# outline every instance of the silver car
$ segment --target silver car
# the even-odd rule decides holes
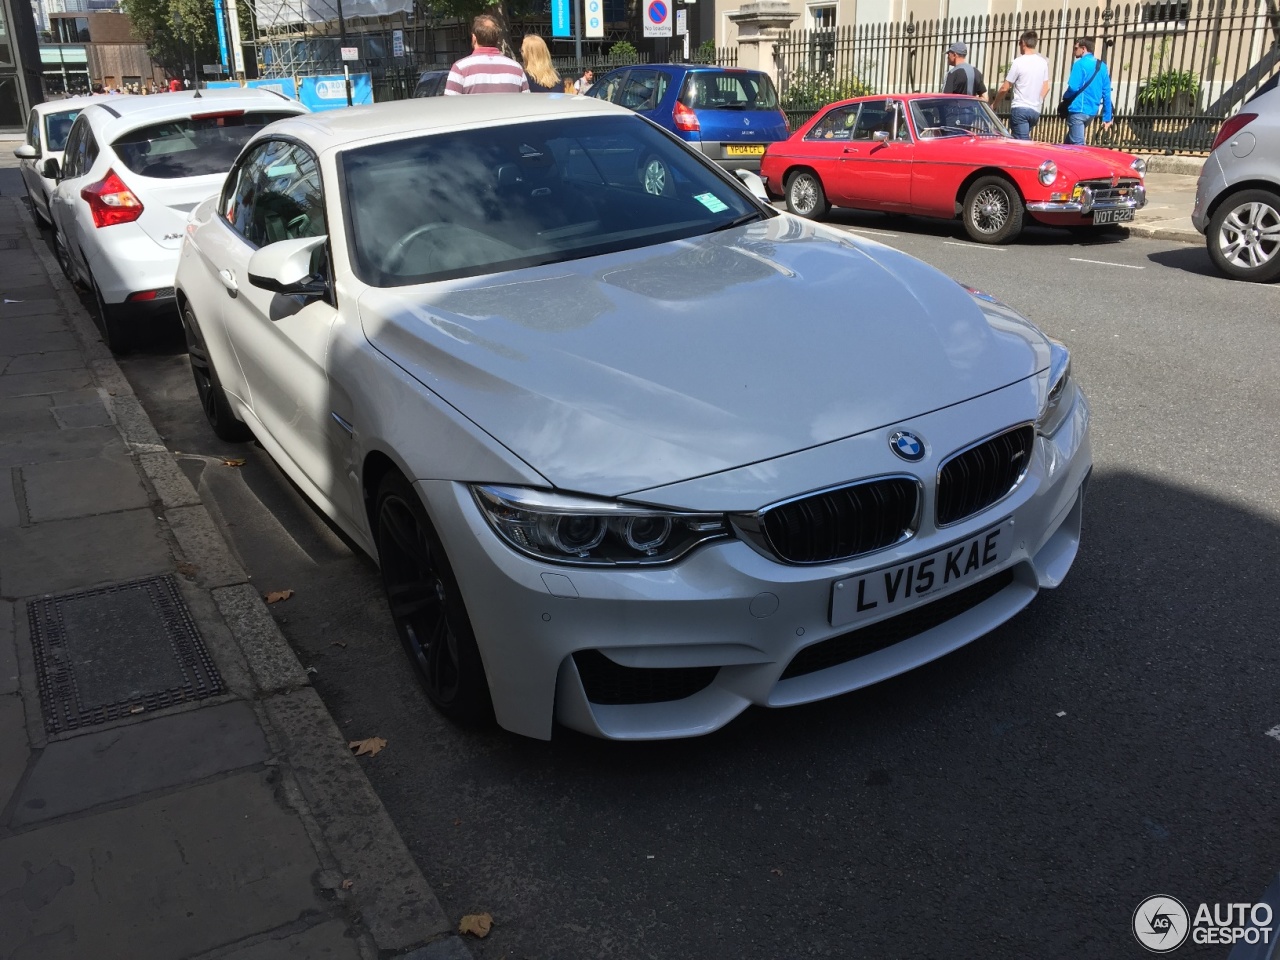
[[[1280,278],[1280,90],[1275,77],[1234,115],[1223,123],[1200,175],[1192,217],[1196,229],[1206,235],[1209,256],[1224,274],[1242,280],[1265,282]]]
[[[1077,553],[1090,455],[1088,405],[1071,376],[1068,351],[1014,312],[902,253],[772,209],[708,159],[629,110],[590,98],[477,96],[410,101],[288,118],[253,137],[218,195],[195,208],[175,279],[196,384],[214,432],[226,439],[256,437],[309,498],[380,564],[392,620],[429,697],[448,716],[473,720],[493,713],[505,729],[547,739],[556,721],[597,736],[624,739],[694,736],[719,728],[752,704],[779,707],[839,695],[933,660],[995,628],[1065,577]]]

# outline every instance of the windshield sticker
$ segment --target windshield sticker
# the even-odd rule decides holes
[[[714,213],[722,212],[730,208],[712,193],[706,193],[694,196],[694,199],[701,203],[710,211]]]

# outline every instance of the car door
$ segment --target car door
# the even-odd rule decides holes
[[[209,229],[206,253],[224,292],[218,312],[247,389],[242,397],[267,435],[261,438],[290,473],[295,470],[339,511],[351,517],[353,502],[342,465],[349,452],[351,406],[348,396],[336,396],[325,366],[330,339],[338,314],[331,294],[328,299],[293,297],[264,290],[249,283],[249,260],[260,247],[282,240],[327,235],[324,193],[317,156],[304,146],[281,138],[257,142],[234,169],[219,212],[220,230]],[[312,261],[317,273],[332,281],[326,243]]]
[[[83,272],[78,245],[77,204],[82,202],[80,193],[87,170],[86,161],[88,157],[87,144],[90,134],[87,117],[82,114],[74,123],[65,147],[60,178],[51,199],[51,218],[55,226],[56,235],[55,242],[62,245],[60,256],[64,257],[64,263],[69,272],[87,281],[87,274]]]
[[[803,157],[819,176],[829,201],[839,206],[854,206],[856,193],[852,185],[857,176],[856,151],[852,139],[859,112],[859,104],[855,103],[830,109],[810,130],[804,139]]]
[[[894,100],[873,100],[863,102],[853,133],[853,138],[844,156],[844,163],[850,172],[847,182],[852,195],[853,205],[871,209],[908,210],[910,205],[911,175],[914,149],[903,102]]]
[[[43,162],[44,152],[41,136],[41,126],[39,113],[34,108],[29,115],[25,136],[25,143],[37,151],[36,159],[22,159],[19,164],[21,174],[27,191],[38,211],[47,214],[47,203],[39,171]]]

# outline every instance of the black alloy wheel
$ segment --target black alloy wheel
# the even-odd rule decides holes
[[[458,585],[441,544],[414,489],[401,475],[392,471],[380,483],[376,503],[376,534],[380,568],[393,622],[428,698],[446,717],[466,724],[483,724],[493,719],[492,704],[482,660]]]
[[[133,347],[131,331],[122,316],[125,307],[107,304],[96,281],[91,276],[90,281],[95,300],[97,323],[105,343],[112,352],[119,355],[129,353]]]
[[[69,251],[61,234],[54,225],[54,247],[56,260],[65,277],[75,286],[78,282],[72,269]]]
[[[230,405],[201,335],[192,307],[188,303],[181,312],[191,371],[201,405],[209,426],[220,440],[235,443],[244,442],[253,438],[249,427],[236,417]]]

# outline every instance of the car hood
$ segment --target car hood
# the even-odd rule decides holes
[[[707,236],[515,272],[394,289],[368,289],[359,299],[361,322],[371,344],[561,489],[614,496],[758,462],[911,419],[1026,378],[1048,366],[1048,342],[1032,324],[899,251],[785,215]]]
[[[1135,156],[1104,148],[1046,143],[1008,138],[983,137],[957,138],[951,139],[958,151],[981,152],[981,162],[1032,168],[1037,167],[1046,160],[1053,160],[1060,168],[1070,171],[1078,179],[1116,175],[1128,177],[1137,177],[1131,166]]]

